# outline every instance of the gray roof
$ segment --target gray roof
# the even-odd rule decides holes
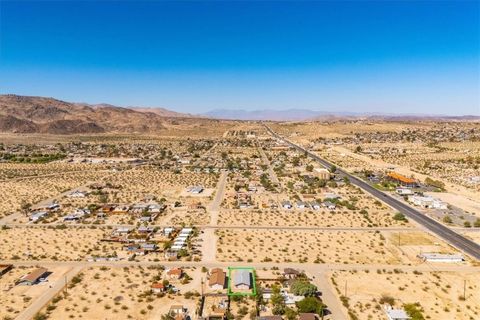
[[[251,285],[250,276],[250,272],[247,270],[237,270],[235,273],[234,281],[234,285],[236,286],[241,285],[246,285],[250,286]]]

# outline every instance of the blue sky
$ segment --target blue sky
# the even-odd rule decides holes
[[[165,107],[177,111],[199,113],[214,109],[304,109],[336,111],[404,113],[469,114],[480,115],[480,6],[478,1],[459,2],[433,1],[322,2],[252,1],[248,2],[156,1],[135,2],[123,1],[0,1],[0,92],[47,96],[73,101],[96,103],[105,102],[125,106],[133,105]]]

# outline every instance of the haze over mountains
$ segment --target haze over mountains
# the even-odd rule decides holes
[[[211,121],[219,121],[209,119],[242,120],[297,121],[310,120],[371,119],[396,120],[479,120],[480,116],[470,116],[454,117],[430,115],[410,115],[370,114],[350,112],[326,112],[301,109],[281,110],[277,111],[269,110],[248,111],[244,110],[216,110],[199,115],[181,113],[162,108],[131,107],[127,108],[106,104],[71,103],[52,98],[12,95],[0,95],[0,132],[25,133],[72,134],[117,132],[122,133],[152,133],[159,132],[165,129],[165,125],[178,124],[179,122],[200,123]]]
[[[407,120],[417,120],[421,119],[438,120],[471,120],[480,119],[480,115],[450,116],[442,115],[420,114],[405,114],[383,113],[370,113],[360,112],[338,111],[319,111],[304,109],[270,110],[256,110],[252,111],[236,109],[238,110],[218,109],[204,113],[203,115],[210,118],[235,120],[284,121],[301,121],[347,119],[362,119]]]

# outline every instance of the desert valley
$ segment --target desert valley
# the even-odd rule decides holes
[[[292,122],[222,120],[148,109],[130,109],[104,105],[73,104],[49,98],[0,95],[0,191],[0,319],[27,319],[213,319],[308,320],[319,319],[445,319],[472,320],[480,318],[480,121],[476,119],[409,119],[369,117],[326,118]]]

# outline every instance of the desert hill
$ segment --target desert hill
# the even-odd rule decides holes
[[[182,117],[188,118],[193,116],[179,113],[164,109],[129,109],[106,104],[91,105],[82,103],[71,103],[51,98],[13,95],[0,95],[0,132],[25,133],[71,134],[116,132],[125,133],[141,133],[160,132],[173,118],[178,119]]]

